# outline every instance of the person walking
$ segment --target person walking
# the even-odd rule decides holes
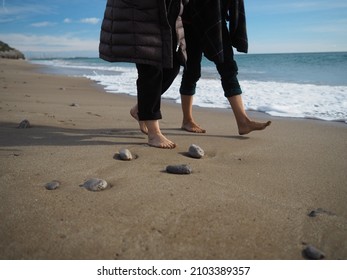
[[[248,116],[245,110],[241,94],[243,94],[237,77],[238,71],[238,66],[234,59],[233,46],[240,52],[248,53],[248,41],[247,37],[245,12],[243,0],[190,0],[184,12],[183,17],[188,59],[183,72],[180,89],[183,119],[181,128],[189,132],[204,133],[207,131],[199,126],[194,120],[192,111],[193,99],[196,89],[196,85],[201,76],[201,62],[203,53],[210,60],[214,62],[217,70],[221,78],[221,84],[224,92],[224,96],[228,99],[234,114],[240,135],[244,135],[256,130],[263,130],[272,123],[269,121],[264,123],[252,121]],[[229,22],[229,29],[226,23]]]
[[[159,121],[162,117],[161,110],[161,96],[170,86],[180,71],[180,65],[185,63],[186,55],[183,25],[181,17],[184,5],[188,3],[188,0],[143,0],[139,1],[117,0],[108,0],[106,6],[100,34],[99,57],[110,62],[135,62],[138,75],[136,83],[137,89],[137,105],[130,110],[131,115],[140,123],[141,130],[148,135],[148,144],[153,147],[169,149],[175,148],[176,144],[164,136],[160,130]]]

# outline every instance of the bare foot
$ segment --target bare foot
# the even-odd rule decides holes
[[[189,132],[198,133],[206,133],[206,130],[201,128],[200,126],[193,121],[189,121],[191,122],[182,123],[182,125],[181,129]]]
[[[272,123],[269,121],[265,123],[256,122],[252,121],[248,121],[246,124],[242,125],[239,126],[239,135],[244,135],[249,133],[253,131],[259,130],[263,130]]]
[[[161,132],[159,125],[159,121],[157,120],[148,120],[146,121],[145,122],[146,126],[148,129],[148,144],[153,147],[161,148],[166,149],[172,149],[176,147],[176,144],[171,141],[164,136]]]
[[[153,147],[161,148],[166,149],[172,149],[176,147],[176,144],[171,141],[165,137],[165,136],[160,133],[155,133],[157,134],[152,134],[148,136],[148,144]]]
[[[130,113],[133,118],[137,121],[138,121],[141,132],[142,132],[147,135],[148,133],[148,129],[144,121],[140,121],[137,114],[138,112],[138,108],[136,104],[135,106],[131,108]]]

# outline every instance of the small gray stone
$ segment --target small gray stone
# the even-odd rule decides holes
[[[203,157],[205,154],[203,149],[197,145],[196,144],[192,144],[189,148],[188,153],[191,157],[199,159]]]
[[[26,119],[24,120],[22,120],[18,126],[17,128],[26,129],[24,128],[29,128],[31,127],[30,122]]]
[[[119,157],[120,159],[125,161],[129,161],[133,159],[133,157],[130,151],[129,150],[124,148],[125,149],[121,149],[119,152]]]
[[[311,245],[308,245],[303,251],[304,256],[308,259],[317,260],[323,259],[325,256],[325,254],[320,250]]]
[[[101,191],[107,188],[108,187],[108,183],[105,180],[96,178],[92,178],[84,182],[80,187],[82,187],[90,191]]]
[[[166,171],[169,173],[176,174],[190,174],[192,173],[192,169],[189,165],[183,164],[181,165],[169,165],[166,167]]]
[[[71,107],[79,107],[79,104],[75,103],[70,104]]]
[[[48,190],[53,190],[57,189],[60,185],[62,183],[58,182],[60,181],[54,180],[50,182],[45,185],[45,188]]]
[[[315,217],[321,214],[324,214],[330,216],[335,216],[335,214],[331,212],[321,208],[317,208],[316,210],[312,210],[308,215],[310,217]]]
[[[308,215],[310,217],[316,217],[320,212],[316,210],[312,210]]]

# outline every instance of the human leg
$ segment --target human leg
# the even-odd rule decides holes
[[[223,67],[218,67],[220,74],[221,74],[222,86],[224,90],[225,96],[228,100],[233,111],[236,121],[238,127],[238,131],[240,135],[244,135],[249,133],[255,130],[263,130],[272,123],[269,121],[264,123],[252,121],[248,116],[245,109],[243,101],[241,92],[242,92],[235,74],[236,72],[231,69],[235,69],[236,63],[234,67],[233,64],[235,63],[224,63]],[[226,68],[223,71],[222,68]]]
[[[130,115],[137,121],[138,121],[141,132],[142,132],[147,135],[148,133],[148,129],[144,121],[140,121],[138,117],[138,104],[136,103],[130,110]]]
[[[159,119],[161,119],[160,104],[161,95],[162,89],[163,73],[162,69],[150,65],[136,64],[138,72],[137,87],[137,95],[138,101],[137,105],[132,108],[131,111],[132,116],[137,116],[141,130],[147,132],[149,145],[154,147],[170,149],[175,148],[176,145],[162,134],[159,125]],[[136,113],[136,106],[138,110]]]
[[[158,113],[158,105],[160,109],[160,98],[158,102],[158,98],[155,87],[152,91],[150,86],[156,83],[156,81],[161,81],[162,74],[160,70],[155,67],[150,65],[140,64],[135,64],[138,72],[137,87],[137,93],[138,102],[131,108],[130,113],[133,118],[138,121],[140,129],[144,134],[148,134],[148,129],[144,121],[139,119],[139,108],[138,104],[140,103],[142,107],[141,109],[142,119],[146,119],[161,118],[160,111]],[[158,115],[153,116],[154,112]]]
[[[181,105],[183,116],[182,124],[181,129],[189,132],[198,133],[204,133],[207,131],[206,130],[202,128],[194,121],[192,111],[193,100],[193,96],[187,95],[182,95],[181,93]]]
[[[173,68],[163,68],[162,71],[162,76],[160,84],[161,86],[160,92],[161,90],[161,95],[165,93],[171,85],[178,74],[180,70],[180,65],[178,60],[176,56],[174,56],[173,64]],[[138,104],[136,104],[131,108],[130,113],[133,118],[138,121],[140,128],[140,130],[145,134],[149,133],[145,123],[144,122],[139,120],[138,115]],[[150,72],[146,72],[149,73],[150,75]]]
[[[271,124],[271,121],[265,122],[266,123],[260,122],[252,121],[248,116],[245,110],[242,98],[243,97],[239,94],[231,96],[227,98],[230,104],[234,114],[238,128],[238,131],[240,135],[244,135],[257,130],[262,130],[264,129]]]
[[[195,32],[190,24],[184,25],[185,31],[186,45],[187,57],[188,57],[185,68],[184,67],[181,83],[180,90],[181,100],[181,104],[183,116],[182,124],[181,128],[189,132],[200,133],[204,133],[207,131],[202,128],[194,121],[193,116],[192,108],[193,104],[193,95],[195,94],[196,82],[200,79],[201,75],[201,66],[202,52],[200,44]]]
[[[225,96],[228,100],[233,111],[236,121],[238,127],[238,131],[240,135],[244,135],[256,130],[263,130],[272,123],[269,121],[264,123],[252,121],[248,116],[244,107],[242,96],[242,91],[237,78],[238,72],[238,67],[236,62],[233,57],[233,50],[231,45],[230,38],[225,24],[223,27],[223,42],[224,58],[224,62],[216,65],[216,67],[221,77],[221,81]]]

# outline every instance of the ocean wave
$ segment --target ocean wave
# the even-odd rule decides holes
[[[240,81],[243,92],[243,99],[246,110],[263,112],[273,116],[317,119],[329,121],[340,121],[347,122],[347,86],[333,86],[274,82],[254,81]],[[224,95],[219,79],[201,79],[198,83],[194,100],[194,105],[202,107],[217,108],[229,108],[230,106]],[[122,75],[86,75],[86,77],[95,81],[104,86],[106,91],[113,93],[123,93],[136,96],[136,81],[137,75],[136,71],[122,72]],[[181,75],[179,75],[174,82],[168,91],[162,97],[173,100],[180,104],[179,86],[180,86]]]
[[[317,119],[329,121],[338,121],[347,122],[347,85],[339,83],[333,84],[333,79],[325,84],[313,83],[304,74],[296,73],[296,80],[293,74],[285,80],[285,74],[279,78],[277,71],[270,71],[279,58],[293,59],[289,56],[277,55],[272,57],[278,59],[269,63],[266,76],[258,64],[249,63],[243,67],[246,71],[239,75],[240,82],[243,92],[243,99],[246,110],[259,111],[273,116]],[[107,92],[114,93],[121,93],[136,96],[136,86],[137,72],[134,64],[124,63],[108,63],[96,58],[80,58],[78,59],[60,59],[38,60],[34,63],[42,64],[54,69],[59,73],[72,76],[83,76],[96,82],[104,87]],[[224,96],[219,77],[214,65],[205,61],[202,67],[202,76],[197,85],[196,95],[194,97],[194,105],[202,107],[217,108],[230,108],[229,102]],[[169,90],[163,94],[163,98],[173,100],[180,104],[179,90],[181,78],[180,73]],[[326,70],[317,66],[314,73],[319,72],[313,81],[323,76]],[[337,80],[341,80],[341,72],[342,67],[338,68]],[[249,56],[253,60],[262,58],[262,56]],[[298,70],[292,66],[292,73]]]

